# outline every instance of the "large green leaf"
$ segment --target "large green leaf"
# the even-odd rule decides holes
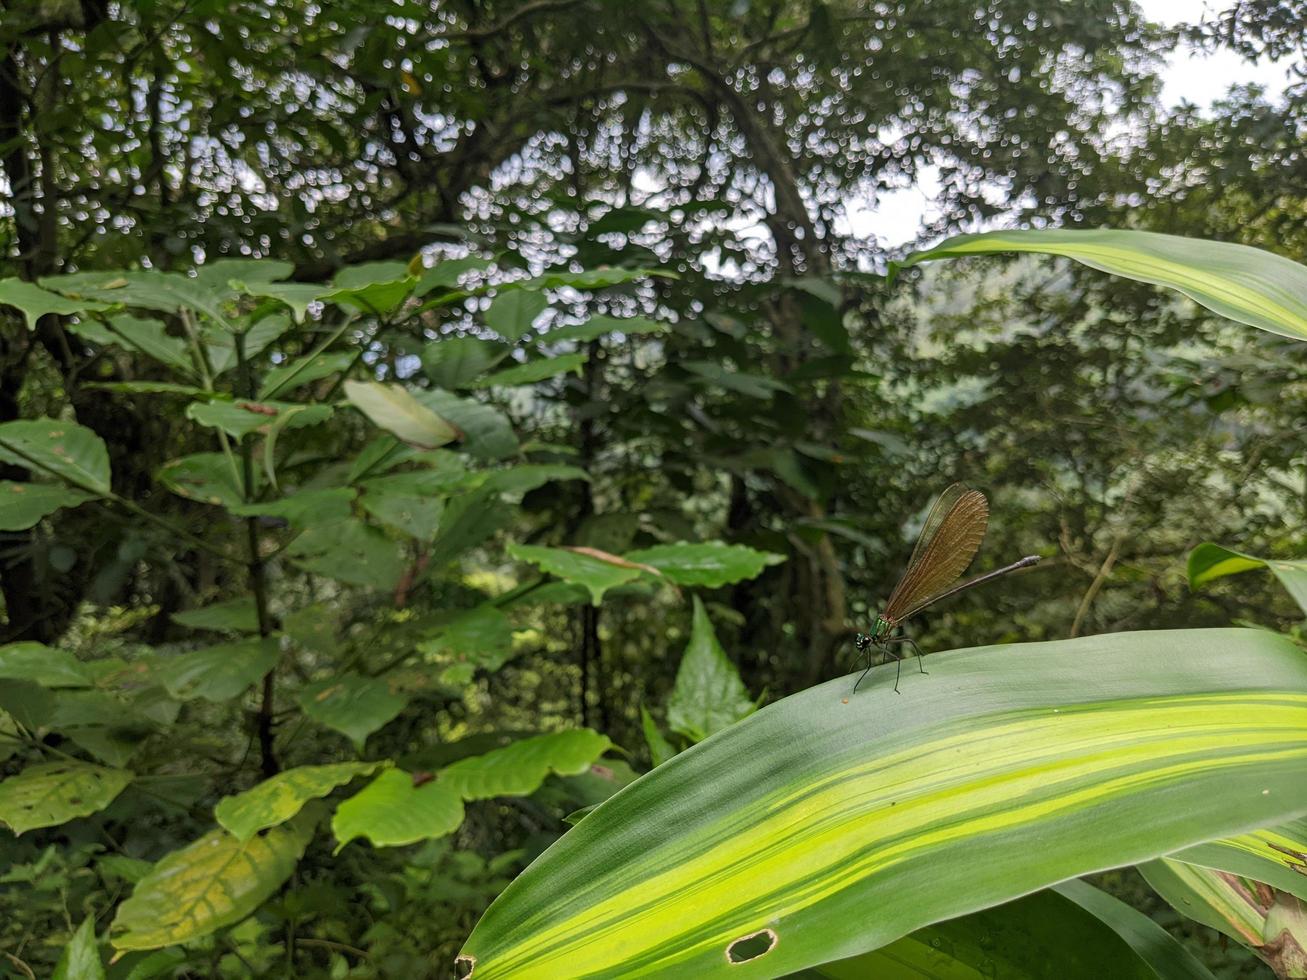
[[[591,730],[583,728],[541,735],[521,740],[483,755],[461,759],[440,772],[439,781],[456,792],[465,800],[487,799],[499,796],[524,796],[536,791],[550,771],[561,775],[575,775],[586,771],[612,744],[607,737]]]
[[[173,613],[171,617],[178,624],[194,629],[251,633],[257,632],[259,628],[257,608],[252,596],[242,596],[236,598],[215,603],[195,609]]]
[[[718,642],[703,603],[696,595],[693,600],[693,616],[690,640],[678,670],[673,691],[667,703],[667,721],[671,728],[694,741],[700,741],[751,714],[756,707],[737,671]]]
[[[53,483],[31,483],[0,481],[0,530],[22,530],[32,527],[45,517],[64,507],[72,507],[94,498],[95,494]]]
[[[103,441],[92,431],[78,424],[46,418],[31,420],[20,420],[0,424],[0,461],[56,475],[78,488],[103,496],[110,494],[110,467],[107,449]]]
[[[1307,339],[1307,267],[1271,252],[1244,245],[1131,230],[1071,230],[1051,229],[1002,231],[956,236],[929,250],[913,253],[891,268],[891,276],[899,268],[935,259],[1006,252],[1033,252],[1067,257],[1099,270],[1135,280],[1176,289],[1208,309],[1227,318],[1294,339]]]
[[[231,507],[232,513],[241,516],[264,516],[282,519],[295,529],[305,529],[328,524],[347,519],[351,516],[356,492],[349,487],[308,490],[275,500],[263,501]]]
[[[106,808],[133,779],[132,772],[73,761],[32,765],[17,774],[0,781],[0,820],[17,834],[36,828],[59,825],[75,818],[87,816]]]
[[[326,524],[315,524],[294,540],[287,550],[287,556],[304,570],[351,584],[386,590],[393,589],[404,571],[404,562],[397,543],[378,530],[356,519],[350,518]]]
[[[478,668],[497,670],[511,655],[513,630],[506,616],[496,606],[486,603],[454,616],[441,626],[436,634],[420,643],[417,648],[423,655],[434,656],[451,661],[441,673],[439,678],[442,683],[457,685],[469,682]]]
[[[14,278],[0,279],[0,306],[9,306],[19,309],[23,314],[29,331],[35,330],[39,319],[46,314],[68,315],[90,310],[99,310],[107,308],[106,304],[89,301],[73,300],[42,288],[33,283]]]
[[[238,696],[276,666],[279,654],[279,640],[273,636],[218,645],[167,658],[156,668],[155,675],[172,696],[179,699],[201,698],[216,702],[225,701]]]
[[[98,950],[97,944],[94,915],[88,915],[82,922],[69,943],[65,946],[51,980],[102,980],[106,976],[103,963]]]
[[[547,298],[541,293],[522,289],[514,289],[502,293],[494,299],[484,314],[485,322],[501,336],[510,341],[516,340],[530,329],[534,321],[548,306]]]
[[[471,336],[456,336],[443,338],[426,346],[422,354],[422,362],[426,374],[439,388],[454,389],[467,385],[483,372],[495,366],[510,353],[511,348],[501,343]]]
[[[215,808],[215,817],[221,825],[239,840],[246,841],[258,832],[281,824],[295,817],[309,800],[325,796],[336,788],[375,770],[381,764],[373,762],[346,762],[331,764],[301,766],[278,773],[244,792],[223,798]]]
[[[630,560],[656,568],[667,578],[680,585],[714,588],[756,577],[764,568],[784,562],[784,556],[718,541],[698,543],[681,543],[656,546],[628,553],[624,556]]]
[[[457,792],[437,781],[419,781],[412,774],[396,769],[386,769],[363,790],[339,805],[332,819],[332,828],[338,842],[337,852],[355,838],[365,837],[376,846],[400,846],[452,833],[462,823],[464,812],[462,801]]]
[[[589,590],[593,605],[600,605],[606,591],[636,578],[643,573],[641,568],[614,556],[611,562],[593,554],[566,548],[555,548],[511,543],[507,549],[511,556],[535,565],[543,571],[567,581],[582,585]]]
[[[196,453],[166,462],[158,471],[158,478],[170,491],[187,498],[218,506],[235,507],[244,502],[245,495],[242,489],[241,480],[230,459],[221,453]]]
[[[449,421],[461,431],[460,448],[474,458],[492,460],[510,456],[518,451],[518,443],[511,425],[502,412],[490,405],[470,399],[464,399],[438,388],[416,393],[415,397],[424,405]]]
[[[1101,980],[1109,977],[1115,980],[1212,980],[1212,975],[1164,930],[1141,913],[1081,881],[1074,881],[995,907],[923,928],[879,950],[796,973],[795,980],[865,980],[977,980],[988,977],[1010,980]]]
[[[425,542],[430,541],[438,532],[445,503],[444,498],[433,494],[428,487],[428,477],[440,475],[418,472],[397,474],[367,481],[363,484],[364,492],[360,501],[364,509],[379,522]]]
[[[344,734],[361,750],[368,735],[396,717],[407,703],[407,698],[393,690],[386,680],[347,673],[305,686],[299,693],[297,699],[301,707],[308,716],[319,723]]]
[[[897,694],[891,665],[876,669],[856,694],[851,674],[779,701],[665,763],[602,804],[512,883],[488,910],[464,947],[482,978],[646,973],[770,977],[878,948],[929,924],[1005,901],[1082,873],[1137,862],[1307,812],[1307,660],[1289,640],[1263,631],[1226,629],[1131,633],[937,653],[930,657],[930,675],[907,675]],[[745,965],[730,966],[725,952],[739,939],[768,927],[780,937],[772,951]]]
[[[0,646],[0,678],[30,681],[49,688],[68,687],[91,687],[93,682],[90,673],[71,651],[49,648],[43,644],[34,642],[20,642]]]
[[[373,423],[391,433],[404,442],[420,448],[433,449],[458,439],[461,433],[429,408],[420,402],[401,385],[359,381],[345,381],[344,390],[351,403],[366,415]]]
[[[312,835],[314,821],[303,816],[293,824],[277,827],[243,842],[221,829],[212,831],[191,844],[162,858],[150,873],[137,884],[130,898],[120,905],[111,927],[111,942],[117,950],[151,949],[195,940],[242,920],[265,902],[288,880]]]
[[[1216,579],[1256,569],[1268,569],[1273,573],[1302,609],[1307,613],[1307,561],[1258,558],[1208,541],[1197,546],[1191,551],[1188,561],[1188,575],[1191,588],[1195,590]]]
[[[209,401],[195,402],[187,407],[186,416],[202,425],[220,429],[238,440],[254,432],[266,433],[275,426],[298,428],[319,423],[330,417],[334,409],[326,404],[304,405],[282,402],[260,402],[237,400],[214,399]]]

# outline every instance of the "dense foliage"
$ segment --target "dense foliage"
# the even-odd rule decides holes
[[[650,868],[584,873],[585,861],[641,853],[646,832],[713,815],[762,848],[787,844],[784,828],[747,823],[766,807],[722,786],[790,793],[823,757],[836,772],[868,757],[837,733],[797,735],[811,716],[837,723],[814,686],[854,667],[853,638],[895,582],[930,495],[957,478],[985,489],[994,512],[978,570],[1038,552],[1041,568],[934,608],[912,627],[925,649],[1047,640],[1028,670],[990,662],[988,688],[949,698],[951,654],[902,697],[875,686],[863,714],[918,753],[952,724],[985,746],[1002,719],[966,707],[1084,674],[1104,699],[1103,732],[1134,718],[1115,700],[1303,690],[1293,645],[1234,634],[1209,656],[1201,627],[1257,625],[1298,637],[1304,477],[1301,332],[1195,295],[1038,241],[1020,258],[894,266],[874,213],[909,187],[931,195],[922,241],[979,223],[1132,227],[1253,245],[1307,263],[1303,84],[1278,97],[1238,87],[1210,113],[1157,105],[1157,60],[1177,40],[1124,2],[867,4],[827,0],[708,0],[638,5],[599,0],[374,3],[64,2],[0,6],[0,164],[7,189],[0,220],[0,823],[0,976],[95,976],[101,951],[119,952],[109,976],[445,976],[492,899],[505,895],[466,949],[502,950],[514,907],[567,906],[538,921],[568,963],[567,924],[600,895],[616,900]],[[1300,757],[1285,770],[1249,766],[1241,778],[1276,782],[1277,799],[1131,839],[1138,820],[1118,810],[1060,875],[982,874],[991,890],[968,891],[969,839],[925,855],[929,877],[957,868],[957,880],[872,928],[847,909],[811,937],[828,976],[881,975],[890,960],[948,976],[939,946],[1018,976],[1099,976],[1073,952],[1113,948],[1119,976],[1173,975],[1139,964],[1149,944],[1186,976],[1301,975],[1303,811],[1282,801],[1307,782]],[[1186,37],[1258,58],[1303,52],[1305,11],[1283,3],[1242,3]],[[1187,953],[1129,908],[1078,882],[990,908],[1066,877],[1132,863],[1145,875],[1095,879],[1185,939]],[[1226,741],[1271,710],[1246,699],[1211,723]],[[1194,781],[1156,806],[1201,810],[1214,785]],[[671,866],[682,885],[724,871],[683,852]],[[506,893],[509,883],[576,822],[584,823]],[[1150,646],[1137,630],[1194,630]],[[647,772],[615,805],[585,814]],[[728,727],[732,735],[661,765]],[[1220,279],[1225,252],[1197,273]]]

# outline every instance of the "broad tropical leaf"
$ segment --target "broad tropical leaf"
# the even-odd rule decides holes
[[[246,841],[259,831],[279,825],[295,817],[309,800],[321,797],[356,778],[373,772],[381,764],[373,762],[347,762],[343,763],[301,766],[278,773],[244,792],[223,798],[215,808],[215,816],[219,823],[239,840]]]
[[[119,907],[111,928],[111,944],[118,950],[152,949],[200,938],[243,919],[271,897],[291,875],[313,832],[314,819],[307,813],[290,825],[277,827],[243,842],[222,829],[212,831],[193,843],[162,858]]]
[[[624,557],[632,561],[652,566],[678,585],[714,588],[744,580],[755,578],[767,567],[784,562],[784,556],[718,541],[697,543],[682,542],[675,544],[660,545],[627,553]]]
[[[410,445],[426,449],[433,449],[456,440],[461,433],[433,411],[422,404],[401,385],[376,382],[345,381],[344,390],[351,403],[367,416],[373,423]]]
[[[107,308],[107,304],[81,300],[73,300],[42,288],[36,284],[15,278],[0,279],[0,306],[14,307],[22,312],[29,331],[35,331],[39,318],[48,314],[68,315],[90,310],[101,310]]]
[[[534,321],[548,306],[548,301],[544,295],[538,292],[515,288],[502,293],[494,299],[484,314],[485,322],[502,337],[511,341],[517,340],[530,329]]]
[[[452,833],[462,823],[464,812],[461,798],[456,791],[438,781],[421,782],[411,774],[398,769],[386,769],[363,790],[339,805],[332,820],[332,830],[338,841],[337,852],[355,838],[366,837],[375,846],[400,846]]]
[[[561,775],[574,775],[586,771],[612,744],[607,737],[591,730],[583,728],[541,735],[521,740],[483,755],[462,759],[443,769],[438,780],[467,800],[487,799],[498,796],[524,796],[536,791],[550,771]]]
[[[246,596],[211,604],[200,608],[173,613],[171,617],[174,622],[193,629],[252,633],[258,630],[258,619],[256,606],[252,597]]]
[[[605,591],[638,578],[643,571],[633,563],[617,564],[592,555],[565,548],[556,548],[517,544],[508,545],[508,553],[514,557],[533,564],[545,572],[556,576],[566,581],[583,585],[590,593],[593,605],[601,604]]]
[[[88,915],[82,922],[64,949],[57,964],[52,980],[102,980],[106,976],[103,963],[98,950],[97,944],[94,915]]]
[[[928,675],[905,674],[900,694],[893,693],[891,665],[876,670],[856,695],[849,675],[775,703],[660,766],[604,803],[514,881],[485,914],[464,947],[480,978],[674,972],[690,975],[770,977],[876,949],[925,926],[1100,868],[1138,862],[1307,813],[1307,658],[1287,639],[1260,631],[1227,629],[1129,633],[933,654]],[[726,952],[738,939],[772,928],[780,941],[747,966],[728,965]],[[949,888],[939,888],[939,868],[948,868]]]
[[[95,494],[54,483],[41,483],[0,481],[0,531],[23,530],[32,527],[44,518],[64,507],[74,507],[88,500],[95,499]]]
[[[87,816],[106,808],[133,779],[132,772],[72,761],[31,765],[21,772],[0,781],[0,820],[18,835],[31,829],[58,825],[75,818]]]
[[[921,929],[879,950],[796,973],[795,980],[975,980],[983,976],[1007,980],[1098,980],[1108,977],[1118,980],[1213,980],[1212,975],[1168,933],[1143,914],[1082,881],[1072,881],[1008,903]]]
[[[1307,267],[1269,251],[1244,245],[1132,230],[1072,230],[1052,229],[999,231],[956,236],[931,249],[913,253],[891,268],[891,276],[900,268],[936,259],[1007,252],[1031,252],[1064,256],[1101,271],[1178,290],[1209,310],[1235,321],[1298,340],[1307,339]]]
[[[214,702],[226,701],[239,695],[276,666],[279,654],[279,640],[273,636],[218,645],[167,658],[161,661],[155,672],[156,677],[172,696],[179,699],[202,698]]]
[[[1216,579],[1256,569],[1268,569],[1274,574],[1303,610],[1307,613],[1307,561],[1260,558],[1209,542],[1203,542],[1191,551],[1188,561],[1188,575],[1191,588],[1195,590]]]
[[[395,718],[403,709],[409,699],[393,690],[385,679],[367,677],[353,673],[347,673],[308,685],[299,692],[297,700],[301,707],[310,718],[345,735],[361,750],[367,736]]]
[[[693,741],[700,741],[749,715],[755,710],[755,705],[737,671],[718,642],[710,620],[701,600],[696,595],[693,600],[693,616],[690,640],[678,670],[673,691],[667,702],[667,721],[670,727]]]
[[[103,496],[110,494],[110,467],[107,449],[103,441],[89,429],[74,423],[44,418],[0,423],[0,461],[57,476],[79,489]]]
[[[29,681],[48,688],[70,687],[75,688],[93,686],[92,677],[86,666],[70,651],[52,648],[36,642],[21,642],[0,646],[0,678]]]

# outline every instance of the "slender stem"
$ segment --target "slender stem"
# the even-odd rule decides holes
[[[266,637],[272,633],[272,623],[269,611],[264,562],[259,550],[257,517],[249,517],[245,520],[248,558],[247,567],[255,602],[259,636]],[[261,769],[265,777],[275,775],[280,769],[275,755],[274,732],[275,664],[263,677],[261,699],[257,722],[257,731],[261,756]],[[253,398],[253,378],[245,353],[245,338],[243,334],[235,334],[234,341],[240,383],[248,398]],[[240,448],[245,500],[251,500],[253,483],[253,452],[250,440],[241,440]]]

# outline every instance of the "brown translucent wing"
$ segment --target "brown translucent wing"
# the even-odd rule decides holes
[[[988,505],[984,494],[955,483],[943,492],[928,516],[906,570],[890,597],[883,614],[891,622],[899,623],[927,605],[957,581],[972,561],[982,542],[987,529]]]

